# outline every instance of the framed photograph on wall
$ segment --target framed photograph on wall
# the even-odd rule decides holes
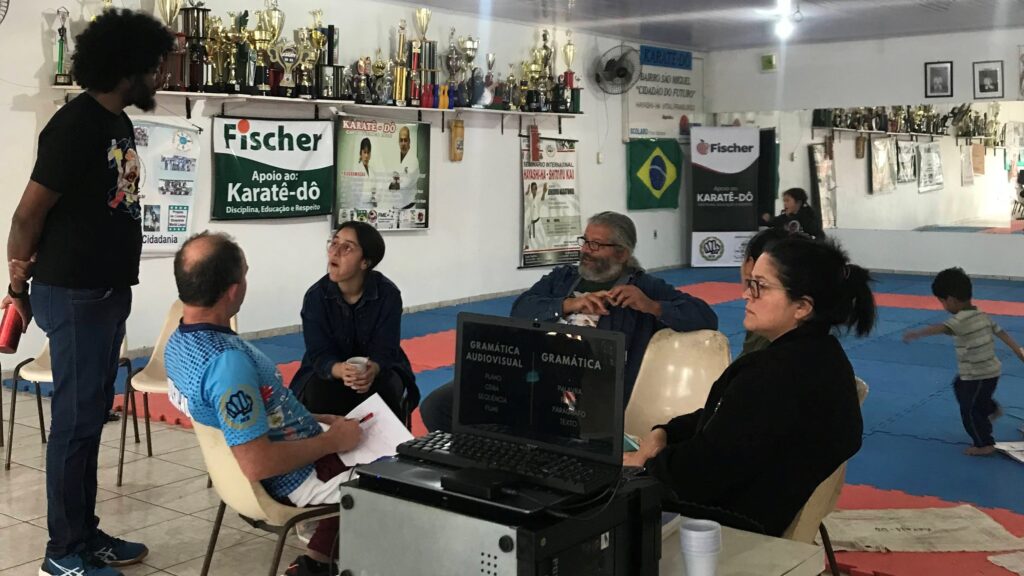
[[[974,99],[1004,98],[1003,69],[1003,61],[983,61],[973,63],[973,75]]]
[[[924,64],[925,76],[925,98],[949,97],[953,97],[953,64],[950,60],[941,62],[929,62]]]

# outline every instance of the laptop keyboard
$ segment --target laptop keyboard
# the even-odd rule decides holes
[[[619,478],[620,468],[584,461],[577,458],[523,445],[475,435],[446,433],[435,431],[425,436],[408,441],[398,446],[397,454],[459,468],[477,467],[505,471],[521,477],[529,483],[577,494],[587,494],[604,488]]]

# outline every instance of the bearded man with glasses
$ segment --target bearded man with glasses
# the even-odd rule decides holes
[[[511,317],[548,322],[559,322],[619,331],[626,335],[625,400],[629,399],[647,346],[654,333],[665,327],[678,331],[715,330],[718,326],[717,316],[704,301],[679,291],[659,278],[646,274],[634,255],[637,238],[635,225],[627,216],[606,210],[591,217],[583,235],[578,239],[581,254],[579,266],[564,265],[555,268],[514,302]],[[421,412],[424,423],[429,430],[451,431],[452,425],[453,385],[448,382],[422,401]]]

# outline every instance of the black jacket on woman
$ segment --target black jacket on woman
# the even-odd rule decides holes
[[[861,447],[862,422],[853,369],[838,340],[823,327],[804,325],[784,334],[765,349],[747,354],[734,361],[714,384],[703,409],[675,418],[663,426],[668,436],[668,445],[658,456],[647,461],[647,469],[675,493],[664,505],[688,515],[718,520],[724,524],[777,537],[783,533],[818,485]]]
[[[791,233],[800,232],[820,240],[825,238],[820,216],[817,211],[804,203],[796,214],[791,215],[784,212],[772,218],[768,225],[771,227],[784,230]]]

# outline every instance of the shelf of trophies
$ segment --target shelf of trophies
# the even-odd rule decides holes
[[[558,133],[562,134],[562,120],[575,118],[584,115],[574,113],[509,110],[471,107],[442,108],[363,104],[358,104],[352,100],[314,99],[293,97],[234,94],[211,92],[197,92],[161,90],[156,93],[158,97],[181,98],[186,100],[186,118],[191,119],[192,102],[199,100],[217,101],[222,104],[242,102],[262,102],[285,103],[316,106],[316,114],[319,118],[319,106],[333,107],[340,113],[369,113],[387,111],[416,112],[421,122],[423,112],[441,113],[441,131],[445,131],[445,115],[451,114],[457,117],[463,114],[501,115],[501,132],[504,133],[505,123],[504,116],[543,118],[553,118],[558,120]],[[69,99],[71,94],[82,92],[82,87],[75,85],[53,85],[52,89],[65,91],[65,104]]]
[[[940,134],[909,132],[893,132],[874,130],[833,127],[812,126],[812,137],[816,136],[820,130],[830,134],[839,133],[852,133],[868,135],[907,137],[911,137],[915,139],[922,138],[928,138],[932,140],[950,135],[946,134]]]

